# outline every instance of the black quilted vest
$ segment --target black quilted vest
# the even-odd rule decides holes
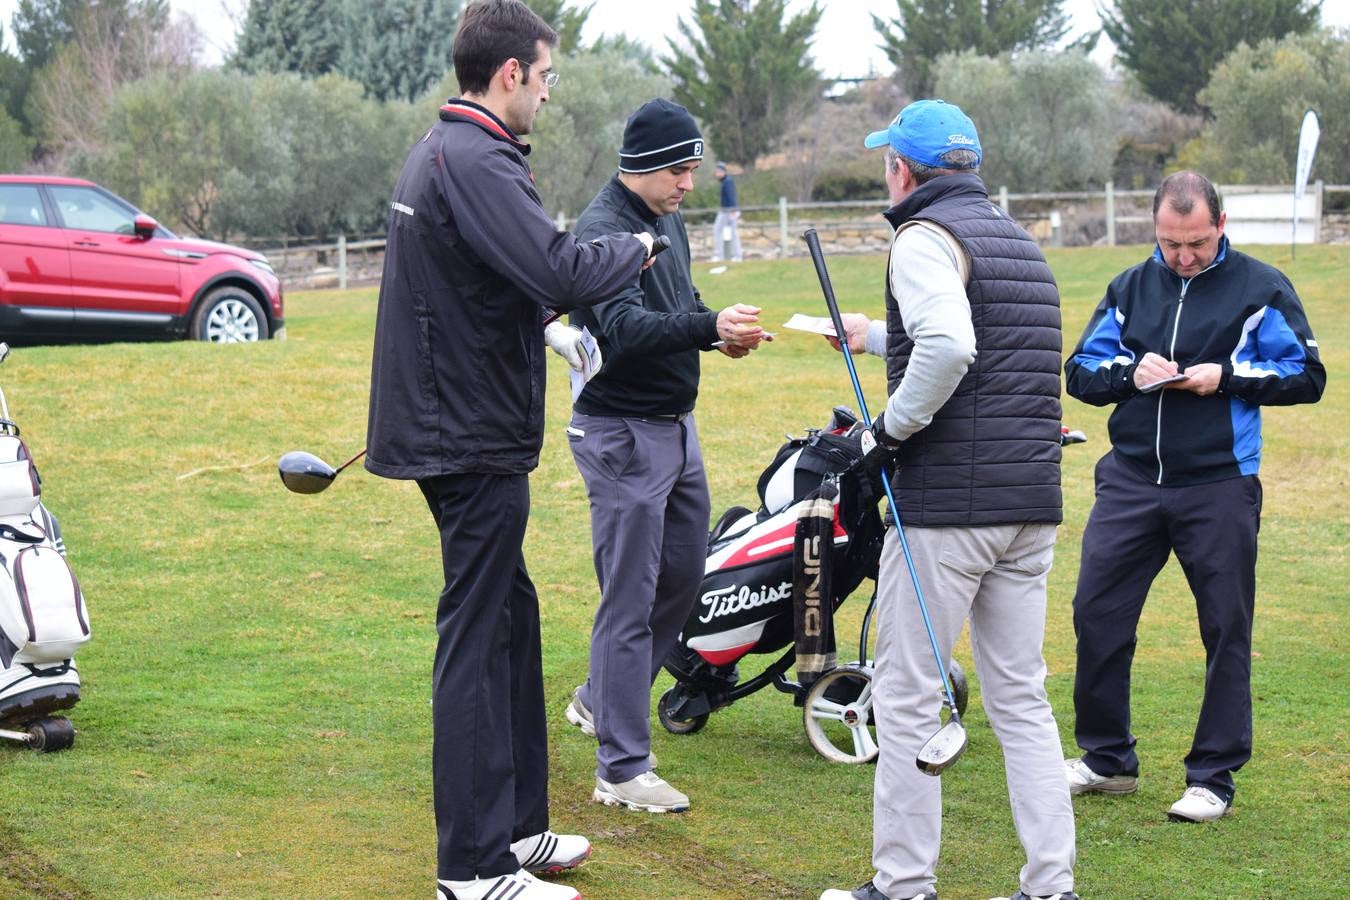
[[[971,265],[967,286],[977,350],[975,361],[952,395],[927,426],[904,442],[894,484],[904,524],[929,527],[1061,522],[1062,518],[1060,479],[1060,373],[1062,340],[1058,290],[1052,274],[1036,242],[996,204],[991,202],[978,174],[944,175],[926,183],[884,214],[895,229],[912,220],[930,220],[951,232],[968,253]],[[889,264],[886,279],[888,389],[893,394],[906,371],[913,345],[906,332],[890,287]]]

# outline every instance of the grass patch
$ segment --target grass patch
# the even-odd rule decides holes
[[[375,290],[295,294],[288,303],[289,342],[230,348],[181,343],[20,349],[0,370],[0,381],[39,465],[91,609],[95,639],[80,656],[85,699],[72,713],[80,734],[73,751],[48,756],[0,745],[0,897],[428,897],[434,875],[429,693],[439,562],[435,529],[416,486],[349,471],[322,497],[288,495],[274,473],[278,455],[300,447],[341,462],[364,444]],[[1160,576],[1144,614],[1134,677],[1134,719],[1144,775],[1136,797],[1078,799],[1079,889],[1087,897],[1326,897],[1347,895],[1347,697],[1348,469],[1350,331],[1341,300],[1350,248],[1312,247],[1256,253],[1285,270],[1301,292],[1325,353],[1332,386],[1320,406],[1266,410],[1266,492],[1254,658],[1256,757],[1239,776],[1235,815],[1213,828],[1168,825],[1163,812],[1185,787],[1182,765],[1199,703],[1204,660],[1190,594],[1174,562]],[[678,738],[654,727],[663,774],[693,797],[694,809],[681,817],[643,817],[589,804],[594,745],[562,722],[561,709],[584,674],[595,596],[584,488],[561,436],[569,408],[563,364],[551,359],[547,442],[535,476],[526,554],[541,597],[550,716],[554,826],[589,834],[597,853],[569,882],[591,898],[814,898],[824,886],[856,884],[869,876],[872,768],[829,765],[807,747],[799,709],[770,689],[714,715],[700,734]],[[707,355],[698,414],[715,511],[753,499],[755,479],[785,434],[822,423],[834,403],[854,404],[843,363],[818,337],[781,333],[781,340],[743,362]],[[1010,821],[998,744],[973,698],[970,753],[944,779],[947,814],[939,876],[943,898],[985,898],[1015,889],[1022,856]],[[1069,609],[1095,460],[1106,448],[1105,411],[1066,401],[1066,421],[1091,439],[1065,452],[1066,521],[1050,586],[1049,691],[1071,749],[1073,646]],[[809,260],[744,263],[714,277],[701,264],[695,277],[709,305],[756,302],[773,328],[794,311],[825,314]],[[1071,346],[1110,277],[1145,254],[1137,248],[1052,250],[1050,261],[1063,290],[1066,342]],[[881,258],[832,259],[835,288],[845,309],[881,314]],[[841,655],[851,656],[865,594],[842,607]],[[880,361],[859,360],[873,412],[885,396]]]

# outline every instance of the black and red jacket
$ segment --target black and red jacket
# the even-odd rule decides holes
[[[610,297],[635,279],[646,254],[642,243],[628,234],[603,236],[587,243],[557,230],[544,209],[525,158],[530,149],[489,111],[466,100],[452,100],[441,109],[440,118],[410,151],[393,194],[375,332],[365,468],[380,476],[413,479],[461,473],[522,474],[536,467],[543,434],[545,365],[541,309],[569,310]]]

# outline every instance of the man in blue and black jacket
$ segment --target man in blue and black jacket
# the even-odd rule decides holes
[[[1084,754],[1066,765],[1071,793],[1132,793],[1137,787],[1138,763],[1129,715],[1129,682],[1138,620],[1152,581],[1174,551],[1194,593],[1207,660],[1205,692],[1191,750],[1185,760],[1187,790],[1168,813],[1176,821],[1210,821],[1227,814],[1234,795],[1233,774],[1252,756],[1250,661],[1260,509],[1261,406],[1317,402],[1326,383],[1317,345],[1294,288],[1281,272],[1232,248],[1223,234],[1225,219],[1215,186],[1198,173],[1182,172],[1168,177],[1156,192],[1153,211],[1157,244],[1153,257],[1114,278],[1065,367],[1068,394],[1092,405],[1117,404],[1108,424],[1112,448],[1096,466],[1096,500],[1084,533],[1078,585],[1073,605],[1078,644],[1075,689],[1076,739]]]

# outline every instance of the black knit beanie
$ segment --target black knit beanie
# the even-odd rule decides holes
[[[628,120],[624,133],[619,166],[620,172],[645,173],[672,166],[690,160],[699,160],[703,157],[704,141],[696,123],[685,107],[664,99],[653,99],[642,105]]]

